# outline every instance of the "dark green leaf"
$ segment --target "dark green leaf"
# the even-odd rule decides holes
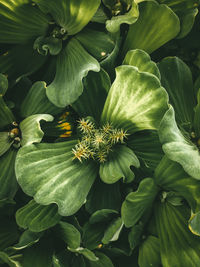
[[[158,188],[155,184],[153,179],[151,178],[146,178],[140,182],[139,186],[137,191],[129,193],[126,198],[122,205],[122,218],[126,227],[130,227],[136,224],[144,213],[151,208],[151,207],[156,196],[158,192]]]
[[[14,121],[14,117],[11,111],[8,107],[4,101],[2,96],[0,94],[0,128],[2,128],[9,125],[10,124]]]
[[[86,26],[93,16],[97,10],[100,4],[100,0],[94,0],[96,1],[90,0],[57,0],[56,2],[53,0],[48,0],[48,2],[45,1],[47,0],[34,0],[33,2],[37,3],[41,10],[45,13],[50,13],[58,25],[60,25],[65,31],[68,35],[73,35],[82,30],[82,28]]]
[[[0,73],[0,95],[3,96],[6,92],[8,88],[8,80],[6,76]]]
[[[31,200],[30,202],[23,207],[17,210],[16,215],[16,221],[19,226],[25,229],[29,228],[28,229],[33,232],[40,232],[45,230],[57,224],[61,218],[57,211],[57,206],[55,205],[51,205],[45,206],[37,204],[34,200]]]
[[[59,55],[58,55],[56,67],[56,73],[54,81],[47,87],[47,95],[51,102],[59,107],[64,107],[76,101],[78,97],[82,94],[83,88],[82,79],[87,75],[90,70],[98,72],[100,69],[99,63],[89,54],[86,51],[81,45],[78,40],[73,38],[69,42]]]
[[[118,212],[114,210],[108,209],[102,209],[100,210],[99,210],[92,214],[89,220],[89,223],[92,224],[98,223],[101,222],[109,221],[118,214]]]
[[[45,34],[48,28],[48,20],[46,16],[42,12],[31,5],[29,0],[19,0],[15,1],[9,0],[1,0],[0,5],[0,26],[1,24],[0,33],[0,43],[25,43],[30,40],[34,40],[37,37]]]
[[[38,51],[39,54],[46,56],[49,52],[51,55],[55,55],[59,54],[62,49],[62,40],[57,38],[51,37],[52,36],[48,37],[41,36],[36,39],[34,43],[33,48]]]
[[[20,237],[19,242],[12,247],[13,248],[16,250],[20,250],[31,246],[39,241],[43,233],[41,231],[40,233],[34,232],[29,231],[31,230],[28,230],[24,231]]]
[[[102,241],[103,244],[107,244],[112,241],[116,241],[119,237],[119,235],[122,229],[123,225],[122,219],[119,217],[111,221],[109,225],[104,234]]]
[[[13,142],[13,140],[12,142],[9,138],[9,133],[7,132],[0,132],[0,156],[2,156],[11,146]]]
[[[74,249],[68,247],[68,249],[72,252],[77,253],[83,255],[83,256],[91,261],[98,261],[98,257],[96,257],[96,255],[90,250],[86,248],[81,247]]]

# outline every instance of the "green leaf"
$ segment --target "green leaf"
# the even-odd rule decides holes
[[[138,48],[144,50],[148,53],[151,53],[175,37],[176,37],[180,30],[180,23],[178,18],[174,12],[169,8],[165,5],[160,5],[153,1],[146,1],[139,4],[139,14],[140,14],[138,19],[135,23],[130,26],[123,48],[123,56],[129,50]]]
[[[187,138],[181,133],[176,124],[174,112],[173,108],[171,106],[162,119],[158,133],[159,133],[159,137],[161,142],[164,153],[166,154],[168,158],[174,161],[179,163],[189,175],[197,179],[200,179],[200,156],[198,148],[190,141],[188,137]]]
[[[153,75],[149,73],[137,71],[139,70],[136,67],[124,65],[116,68],[116,78],[109,92],[103,111],[101,119],[103,125],[107,122],[111,123],[113,127],[120,128],[127,130],[129,134],[142,130],[151,129],[158,129],[161,120],[164,114],[168,108],[168,97],[166,91],[162,88],[158,79]]]
[[[130,247],[131,250],[133,251],[139,244],[141,240],[141,238],[143,231],[144,230],[142,225],[138,224],[139,225],[134,225],[131,229],[130,233],[129,231],[128,239]]]
[[[37,115],[32,115],[28,117],[21,122],[19,126],[22,134],[22,138],[21,143],[22,146],[29,145],[33,143],[39,143],[42,139],[44,134],[40,127],[40,121],[43,120],[48,121],[52,121],[53,119],[54,118],[50,115],[46,114],[35,114]]]
[[[103,107],[107,96],[107,92],[109,91],[111,84],[110,79],[107,73],[102,69],[98,73],[92,72],[90,72],[84,80],[84,88],[83,92],[79,98],[78,97],[77,101],[72,104],[73,109],[78,113],[80,117],[84,117],[91,116],[98,122],[99,122]],[[94,99],[98,99],[98,101],[94,101]]]
[[[34,50],[33,49],[33,45],[31,42],[30,44],[22,45],[18,45],[14,46],[6,51],[3,55],[0,56],[0,66],[1,72],[7,75],[9,79],[13,79],[16,80],[24,76],[30,75],[40,68],[45,62],[47,58],[39,54]]]
[[[90,250],[86,248],[81,247],[74,249],[68,247],[68,251],[69,250],[72,252],[77,253],[84,256],[86,258],[90,260],[91,261],[97,261],[99,260],[97,256],[96,258],[96,255]]]
[[[0,73],[0,96],[4,96],[4,95],[6,92],[8,88],[8,80],[6,76]]]
[[[121,209],[122,215],[122,220],[123,220],[126,227],[130,227],[136,224],[144,213],[151,208],[151,207],[156,196],[158,192],[158,188],[155,184],[153,179],[151,178],[146,178],[140,182],[139,186],[137,191],[129,193],[126,198],[122,205],[122,211]]]
[[[17,241],[19,237],[19,233],[17,225],[13,219],[9,217],[6,218],[5,216],[3,217],[2,215],[0,223],[0,249],[1,251],[12,245]]]
[[[0,132],[0,156],[2,156],[11,146],[13,142],[14,141],[9,140],[9,133],[7,132]]]
[[[51,55],[55,55],[59,54],[62,49],[62,40],[51,36],[49,37],[47,37],[41,36],[37,38],[34,43],[33,48],[38,51],[41,55],[46,56],[48,55],[48,51]]]
[[[20,250],[31,246],[36,243],[40,240],[40,238],[43,234],[42,232],[38,233],[39,232],[32,232],[29,230],[25,230],[27,231],[24,231],[20,237],[19,242],[13,246],[11,247],[14,248],[16,250]]]
[[[115,217],[118,213],[117,211],[109,209],[102,209],[100,210],[99,210],[93,213],[90,218],[89,221],[90,224],[100,223],[101,222],[110,221],[113,217],[113,216]]]
[[[23,267],[26,266],[33,267],[38,266],[36,267],[52,266],[53,247],[53,242],[50,238],[46,238],[35,244],[31,247],[28,248],[23,251],[22,265]]]
[[[2,156],[0,158],[0,185],[1,183],[0,192],[0,199],[9,198],[7,199],[12,199],[15,195],[16,192],[18,188],[18,186],[15,175],[14,167],[16,156],[17,151],[13,148],[8,151]]]
[[[64,109],[61,109],[53,105],[48,99],[46,95],[46,84],[47,83],[38,81],[33,84],[25,98],[22,103],[20,107],[20,113],[23,118],[27,117],[34,114],[50,114],[54,115],[60,113]]]
[[[199,138],[200,136],[200,88],[197,93],[197,104],[194,109],[194,119],[193,124],[195,135],[195,136]]]
[[[124,183],[125,182],[131,182],[134,178],[134,174],[132,170],[129,168],[132,166],[139,168],[140,164],[139,161],[132,150],[124,145],[116,145],[109,154],[108,157],[107,161],[104,163],[100,164],[100,169],[99,174],[102,181],[106,183],[111,184],[116,182],[120,179],[123,178]]]
[[[189,224],[188,226],[191,232],[196,235],[199,236],[200,236],[200,226],[199,228],[200,222],[200,212],[196,212],[198,213],[192,213],[192,214],[189,220]]]
[[[174,266],[178,267],[187,266],[199,266],[200,262],[200,239],[192,234],[189,230],[187,224],[187,220],[185,216],[185,207],[176,207],[166,202],[155,205],[155,209],[156,225],[158,231],[158,235],[160,240],[160,245],[162,265],[165,267],[169,267]]]
[[[114,267],[114,266],[110,259],[104,254],[98,251],[95,251],[95,255],[99,258],[99,260],[94,262],[95,261],[88,261],[86,260],[88,265],[86,266],[91,267]]]
[[[111,222],[106,230],[102,239],[102,243],[105,244],[109,244],[109,242],[114,241],[116,241],[119,237],[119,235],[122,229],[123,225],[122,219],[119,217],[117,218],[112,221]]]
[[[93,250],[98,248],[102,246],[102,242],[101,241],[104,235],[104,233],[107,227],[108,222],[101,223],[102,222],[93,224],[87,223],[85,223],[83,229],[82,239],[83,245],[89,249]]]
[[[194,111],[193,110],[195,106],[195,95],[193,87],[192,74],[188,66],[180,59],[176,57],[169,57],[165,58],[158,64],[161,75],[161,83],[168,93],[170,102],[174,108],[177,121],[181,126],[186,128],[191,129],[194,115]]]
[[[156,267],[160,267],[161,263],[160,252],[160,246],[159,239],[156,237],[152,236],[148,236],[147,238],[142,244],[139,249],[139,253],[138,262],[140,267],[147,267],[151,266]]]
[[[150,73],[154,75],[159,79],[161,78],[159,70],[155,62],[151,61],[151,59],[149,55],[144,51],[139,49],[134,49],[136,50],[132,50],[128,51],[124,59],[123,64],[124,65],[130,65],[136,67],[137,67],[140,72],[146,72]]]
[[[96,164],[92,162],[81,163],[72,159],[73,155],[72,150],[77,143],[75,140],[58,143],[44,143],[33,145],[25,146],[19,150],[16,161],[16,175],[19,183],[25,193],[34,197],[36,202],[43,205],[47,205],[51,203],[56,203],[59,209],[58,213],[64,216],[69,216],[75,213],[84,203],[87,195],[97,175],[98,170]],[[34,166],[34,172],[31,170]]]
[[[9,0],[1,0],[0,5],[0,22],[1,26],[0,33],[0,42],[3,43],[26,43],[30,40],[34,40],[37,37],[46,34],[48,27],[48,20],[45,14],[44,14],[38,9],[31,5],[29,0],[19,0],[15,1]]]
[[[29,228],[28,229],[33,232],[40,232],[45,230],[57,224],[61,218],[57,211],[57,207],[56,205],[52,205],[44,206],[38,204],[33,200],[30,201],[30,202],[21,208],[17,210],[16,215],[16,221],[19,226],[25,229]]]
[[[115,44],[114,40],[111,36],[111,35],[107,33],[102,31],[98,31],[91,29],[86,28],[78,34],[76,35],[76,39],[80,41],[81,45],[84,47],[87,52],[99,61],[101,61],[109,56],[112,52],[115,46]]]
[[[170,160],[165,156],[157,167],[155,171],[155,180],[156,184],[165,190],[169,191],[173,191],[178,193],[186,199],[191,207],[193,211],[198,211],[200,208],[200,192],[199,190],[200,182],[195,179],[194,179],[187,174],[179,164]]]
[[[156,131],[145,131],[143,132],[136,133],[128,137],[127,145],[134,151],[134,152],[140,161],[143,161],[146,167],[154,170],[162,158],[164,154],[162,150],[162,147],[160,143],[158,135]]]
[[[82,94],[83,88],[82,79],[87,75],[90,70],[98,72],[100,69],[99,62],[86,52],[86,51],[77,40],[73,38],[69,42],[59,55],[58,55],[56,67],[56,73],[54,81],[47,87],[47,95],[50,101],[54,104],[59,107],[64,107],[76,101],[78,97]]]
[[[17,260],[20,260],[21,255],[11,256],[10,256],[7,254],[3,252],[0,252],[0,260],[7,264],[6,266],[13,267],[23,267],[19,261]]]
[[[102,182],[100,178],[98,177],[92,187],[88,195],[86,205],[85,203],[86,210],[90,213],[103,209],[110,209],[118,211],[121,205],[121,194],[120,190],[119,183],[110,184],[106,184]]]
[[[64,222],[60,221],[57,225],[55,229],[57,236],[63,240],[70,248],[75,249],[79,247],[80,247],[81,240],[81,236],[80,233],[73,225],[66,222]]]
[[[80,31],[86,26],[93,16],[97,10],[100,4],[100,0],[94,0],[96,1],[90,0],[59,0],[55,2],[54,0],[49,0],[47,3],[46,0],[36,0],[32,1],[35,2],[40,8],[44,13],[50,13],[54,19],[56,23],[62,27],[66,32],[69,35],[73,35]]]
[[[110,32],[116,32],[120,30],[120,28],[121,24],[125,23],[130,25],[136,22],[139,16],[139,12],[137,3],[134,1],[132,1],[132,5],[129,11],[123,15],[114,16],[109,20],[106,21],[106,29]]]
[[[2,128],[9,125],[10,124],[14,121],[14,117],[11,111],[8,107],[4,101],[2,96],[0,94],[0,128]]]

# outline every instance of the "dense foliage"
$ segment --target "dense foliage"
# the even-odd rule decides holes
[[[0,0],[0,266],[21,267],[158,267],[200,267],[200,262],[200,33],[199,0],[35,0]]]

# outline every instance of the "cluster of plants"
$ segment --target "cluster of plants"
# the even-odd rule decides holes
[[[23,267],[200,267],[200,71],[200,33],[199,0],[29,0],[0,0],[0,266]]]

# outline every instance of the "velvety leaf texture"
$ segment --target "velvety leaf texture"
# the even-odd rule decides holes
[[[162,88],[158,79],[154,75],[144,72],[139,72],[137,68],[132,66],[124,65],[116,68],[116,78],[110,90],[104,106],[103,112],[101,118],[102,123],[110,122],[115,128],[121,128],[125,130],[130,134],[141,130],[150,129],[158,129],[161,120],[164,114],[168,108],[168,97],[166,91]]]
[[[58,211],[61,215],[66,216],[74,214],[84,203],[86,197],[97,175],[98,168],[96,168],[96,164],[92,162],[81,163],[73,159],[72,149],[76,145],[77,141],[69,141],[67,142],[55,143],[53,144],[43,143],[35,145],[31,145],[21,148],[17,156],[16,163],[16,174],[18,182],[26,194],[33,196],[36,202],[43,205],[47,205],[51,203],[56,203],[58,206]],[[34,167],[34,172],[32,171]]]
[[[69,42],[59,55],[58,55],[56,67],[56,74],[54,80],[47,88],[47,95],[50,101],[55,105],[59,107],[64,107],[76,101],[78,97],[82,94],[83,88],[82,79],[86,76],[90,70],[98,72],[100,68],[99,64],[96,59],[89,55],[86,51],[76,39],[71,39]]]
[[[58,223],[61,218],[57,211],[57,206],[55,205],[51,205],[45,206],[37,204],[34,200],[31,200],[30,202],[16,212],[16,221],[19,226],[25,229],[27,229],[27,228],[33,232],[40,232],[45,230],[53,226]]]

